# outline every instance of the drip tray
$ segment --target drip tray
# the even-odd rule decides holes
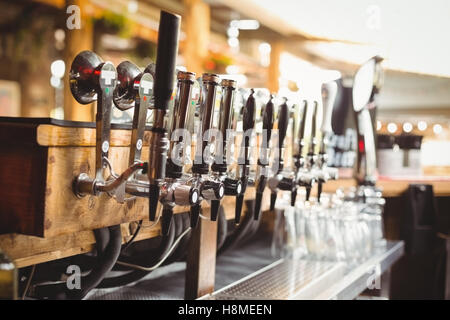
[[[344,275],[345,269],[345,264],[341,263],[320,261],[292,259],[281,259],[262,269],[208,296],[203,297],[203,299],[225,300],[234,299],[265,299],[274,300],[309,299],[318,295],[338,281]]]

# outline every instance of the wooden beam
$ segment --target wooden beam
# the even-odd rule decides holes
[[[210,6],[200,0],[183,0],[185,7],[185,12],[182,21],[186,34],[184,53],[186,66],[188,71],[195,72],[199,77],[204,71],[204,62],[208,55],[208,49],[210,33]]]
[[[93,50],[94,29],[89,12],[93,9],[88,0],[68,0],[66,3],[67,6],[72,5],[77,5],[80,9],[81,29],[66,30],[66,43],[64,59],[66,66],[66,70],[64,78],[64,119],[68,120],[83,121],[92,121],[94,117],[94,104],[86,105],[82,105],[76,102],[71,93],[69,85],[69,71],[73,60],[78,53],[84,50]]]
[[[280,58],[283,51],[283,43],[280,41],[275,41],[271,43],[270,64],[268,68],[268,81],[267,86],[270,91],[274,93],[278,92],[279,88],[280,66]]]

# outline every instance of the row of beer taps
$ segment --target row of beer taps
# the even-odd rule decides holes
[[[255,90],[251,89],[241,111],[235,113],[238,92],[236,80],[221,78],[217,74],[204,73],[198,80],[193,72],[176,70],[180,16],[162,11],[160,23],[156,64],[151,64],[142,70],[129,61],[122,62],[117,67],[89,51],[80,52],[73,61],[70,73],[70,86],[74,98],[83,105],[97,101],[95,177],[82,173],[75,179],[74,192],[79,196],[107,193],[121,203],[140,197],[149,198],[149,217],[152,222],[156,220],[158,204],[162,207],[161,222],[163,235],[169,231],[175,206],[190,206],[191,228],[198,224],[203,199],[210,203],[211,211],[210,219],[216,221],[221,200],[226,196],[236,197],[235,222],[239,223],[247,187],[253,183],[256,188],[254,218],[259,219],[264,188],[268,187],[271,192],[270,208],[275,209],[278,190],[291,191],[291,206],[295,205],[298,187],[306,187],[306,201],[310,198],[311,188],[317,182],[319,202],[323,183],[338,176],[336,170],[327,166],[326,147],[331,131],[330,115],[337,87],[333,82],[323,85],[323,103],[291,102],[286,99],[270,95],[262,107],[259,118],[263,128],[256,167],[256,174],[251,172],[252,138],[255,133],[257,107]],[[119,175],[114,172],[113,165],[107,157],[110,149],[111,115],[113,104],[122,111],[134,108],[134,114],[131,130],[131,144],[127,169]],[[226,152],[234,141],[228,135],[239,112],[241,116],[243,134],[237,165],[233,171]],[[293,167],[287,168],[284,164],[288,127],[292,128]],[[183,161],[190,158],[191,137],[187,134],[194,126],[197,136],[192,165],[189,170]],[[278,148],[273,161],[277,163],[277,169],[273,172],[269,163],[275,132],[274,123],[277,123]],[[146,130],[148,134],[149,155],[147,163],[141,160]],[[308,107],[313,109],[310,123],[311,133],[307,144],[306,129]],[[322,113],[321,139],[317,143],[318,129],[318,112],[321,105]],[[218,121],[214,124],[216,101],[220,101]],[[223,139],[212,140],[212,129],[216,129]],[[153,112],[149,127],[147,121],[148,109]]]

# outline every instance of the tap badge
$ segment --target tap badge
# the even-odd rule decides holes
[[[116,70],[112,63],[108,62],[105,62],[101,69],[100,74],[100,84],[102,88],[109,87],[115,87],[116,84],[117,74]]]
[[[144,73],[141,78],[140,82],[139,91],[140,95],[144,95],[148,96],[152,95],[153,91],[154,82],[153,77],[150,73]]]

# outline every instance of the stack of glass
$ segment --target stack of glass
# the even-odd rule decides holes
[[[283,214],[278,216],[275,226],[274,239],[272,248],[273,254],[283,257],[290,255],[295,257],[315,260],[338,261],[343,261],[351,265],[356,265],[368,259],[380,248],[386,245],[384,237],[382,216],[384,203],[384,199],[377,196],[377,200],[366,198],[362,198],[358,196],[360,190],[351,189],[346,191],[339,190],[333,195],[323,194],[319,203],[313,199],[308,202],[298,200],[295,207],[286,207]]]

